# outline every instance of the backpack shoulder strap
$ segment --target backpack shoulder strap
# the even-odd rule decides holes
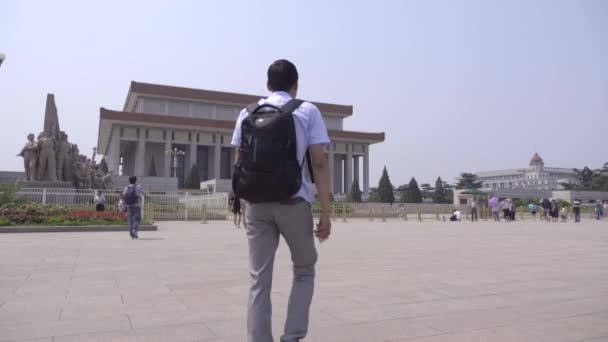
[[[306,161],[308,165],[308,167],[310,178],[312,183],[315,183],[315,179],[313,170],[312,165],[311,156],[310,158],[310,153],[309,149],[307,149],[306,154]]]
[[[245,107],[248,113],[248,114],[252,114],[259,106],[258,102],[257,101],[250,104]]]
[[[280,108],[283,113],[293,114],[292,113],[305,101],[298,99],[294,99],[296,98],[289,100],[287,103]]]
[[[289,101],[284,105],[281,107],[281,111],[285,114],[292,114],[304,101],[300,99],[296,99],[294,98]],[[309,150],[307,148],[306,152],[305,157],[306,158],[304,162],[306,162],[308,166],[309,175],[312,183],[315,183],[314,174],[312,166],[312,163]]]

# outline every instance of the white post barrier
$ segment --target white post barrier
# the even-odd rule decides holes
[[[185,192],[185,220],[188,221],[189,217],[189,210],[188,208],[190,203],[189,202],[189,192]]]
[[[141,219],[142,223],[144,221],[145,211],[145,196],[142,195],[141,198],[142,196],[141,211]]]

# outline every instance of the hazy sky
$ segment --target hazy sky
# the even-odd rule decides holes
[[[434,182],[437,176],[452,181],[460,172],[526,167],[533,152],[539,152],[549,167],[598,167],[608,160],[608,1],[336,1],[5,1],[0,2],[0,51],[8,55],[0,70],[0,113],[2,120],[0,170],[22,170],[22,159],[16,157],[29,133],[42,131],[46,93],[55,93],[61,128],[89,155],[97,140],[100,107],[122,110],[130,80],[234,92],[265,94],[265,73],[270,62],[283,57],[294,61],[300,72],[300,98],[354,106],[354,115],[345,121],[345,129],[386,133],[386,142],[371,147],[371,185],[376,186],[383,166],[387,165],[394,186],[405,183],[414,175],[420,182]]]

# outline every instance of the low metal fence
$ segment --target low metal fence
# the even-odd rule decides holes
[[[169,220],[225,220],[231,215],[228,206],[228,194],[221,193],[211,194],[207,192],[187,191],[155,191],[151,192],[144,192],[143,201],[143,215],[148,221]],[[60,205],[70,210],[86,209],[91,210],[95,209],[94,199],[96,194],[96,190],[54,189],[24,189],[15,192],[14,199],[44,204],[51,204]],[[107,211],[118,211],[122,192],[115,190],[102,190],[105,197],[105,206]]]
[[[453,206],[448,204],[438,204],[434,205],[424,204],[399,204],[365,203],[333,202],[332,205],[332,216],[335,220],[340,219],[344,221],[350,219],[360,219],[377,220],[398,219],[406,221],[411,220],[416,220],[420,221],[427,220],[439,220],[446,216],[449,217],[453,212]],[[321,212],[319,205],[315,204],[312,208],[314,216],[319,216]]]
[[[206,191],[152,191],[144,192],[143,215],[149,221],[172,220],[202,221],[231,219],[232,215],[228,193],[210,193]],[[373,221],[399,220],[410,221],[448,220],[455,208],[452,204],[397,204],[332,202],[331,215],[333,220],[366,219]],[[93,210],[96,190],[52,189],[32,189],[24,188],[19,190],[14,194],[14,199],[46,204],[54,204],[63,206],[70,210],[81,209]],[[102,190],[106,200],[106,210],[119,211],[118,204],[123,192],[115,190]],[[516,209],[516,220],[543,220],[542,209],[538,207],[536,216],[532,215],[528,208],[522,207]],[[581,219],[595,219],[594,206],[585,204],[581,209]],[[478,211],[478,220],[483,221],[493,220],[490,208],[480,207]],[[471,220],[471,209],[467,206],[459,206],[463,221]],[[319,217],[321,210],[319,205],[316,201],[312,206],[312,212],[315,217]],[[569,221],[574,218],[571,206],[567,215]],[[503,217],[502,210],[498,214]]]
[[[224,193],[208,194],[200,194],[187,192],[180,195],[161,193],[146,194],[146,208],[151,214],[155,220],[180,220],[195,221],[218,220],[225,220],[230,217],[229,202],[228,194]]]

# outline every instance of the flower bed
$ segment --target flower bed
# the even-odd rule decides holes
[[[25,225],[29,226],[36,225],[127,225],[127,214],[120,212],[113,212],[109,211],[103,212],[97,212],[93,210],[72,210],[60,205],[45,205],[34,203],[24,203],[12,202],[5,205],[0,208],[0,225]]]
[[[109,211],[99,212],[92,210],[72,210],[58,216],[49,218],[48,224],[55,225],[95,225],[99,224],[114,225],[127,225],[127,214],[123,212],[115,212]]]

